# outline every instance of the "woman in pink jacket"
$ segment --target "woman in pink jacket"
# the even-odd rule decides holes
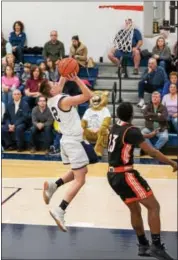
[[[10,66],[6,66],[5,73],[4,77],[3,75],[2,78],[2,100],[5,104],[6,107],[11,100],[12,102],[12,94],[13,90],[14,90],[19,87],[20,83],[20,81],[18,77],[14,75],[14,71],[12,67]]]

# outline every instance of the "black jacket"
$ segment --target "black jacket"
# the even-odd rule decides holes
[[[28,104],[22,98],[19,105],[19,108],[17,112],[15,114],[15,105],[13,101],[7,105],[7,107],[6,111],[4,115],[3,124],[7,125],[11,124],[17,126],[21,124],[25,124],[27,125],[29,121],[30,117],[30,110]]]

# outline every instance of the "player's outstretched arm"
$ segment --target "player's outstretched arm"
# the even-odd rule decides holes
[[[60,103],[60,107],[65,110],[69,109],[72,106],[76,106],[85,102],[89,100],[93,95],[92,91],[82,82],[80,78],[75,75],[70,75],[72,76],[68,76],[68,79],[72,81],[75,81],[76,83],[79,87],[82,93],[82,94],[72,97],[73,96],[68,96],[62,99]]]
[[[168,158],[163,154],[159,151],[152,147],[145,141],[143,142],[138,146],[143,150],[143,151],[152,157],[156,159],[161,162],[168,164],[173,167],[173,172],[177,171],[178,170],[178,166],[176,162],[172,160],[171,160]]]

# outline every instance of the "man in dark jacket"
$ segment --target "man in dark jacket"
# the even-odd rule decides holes
[[[148,62],[148,67],[145,71],[143,75],[141,80],[138,85],[138,96],[140,100],[137,106],[143,109],[145,108],[144,96],[144,92],[152,93],[155,91],[157,91],[161,93],[164,85],[168,80],[167,74],[163,68],[159,66],[157,66],[157,62],[155,58],[150,58]]]
[[[7,108],[4,117],[2,125],[2,141],[6,150],[10,151],[15,150],[17,147],[17,151],[20,152],[24,150],[24,133],[28,126],[29,116],[29,107],[27,103],[21,98],[21,94],[20,90],[16,89],[13,93],[13,101],[7,105]]]
[[[51,31],[50,35],[51,39],[51,40],[47,42],[44,46],[43,52],[42,54],[45,59],[50,58],[52,59],[52,61],[56,62],[56,61],[61,59],[64,58],[65,54],[64,44],[56,38],[58,37],[57,31]]]
[[[159,150],[165,145],[168,140],[168,126],[167,122],[168,114],[167,110],[165,106],[161,104],[161,97],[160,93],[155,91],[152,95],[152,103],[146,106],[145,110],[144,108],[145,127],[142,131],[142,133],[145,137],[149,136],[149,140],[147,137],[146,140],[149,144],[153,144],[149,141],[154,137],[157,137],[157,140],[154,146],[157,150]],[[151,132],[151,137],[150,135]]]
[[[47,101],[45,97],[41,96],[39,96],[37,100],[37,106],[33,108],[32,113],[32,123],[33,125],[31,129],[31,153],[35,153],[36,152],[36,148],[39,147],[39,137],[40,137],[44,145],[44,147],[47,154],[52,141],[53,135],[52,130],[53,122],[53,118],[49,109],[47,106]],[[42,136],[41,134],[42,132]]]

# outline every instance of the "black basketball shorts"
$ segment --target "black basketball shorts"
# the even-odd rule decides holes
[[[108,172],[107,177],[108,177],[108,181],[113,190],[117,193],[126,204],[132,203],[132,202],[141,200],[146,198],[153,194],[153,193],[150,187],[147,182],[144,178],[140,176],[139,172],[135,170],[130,170],[129,172],[115,173]]]

